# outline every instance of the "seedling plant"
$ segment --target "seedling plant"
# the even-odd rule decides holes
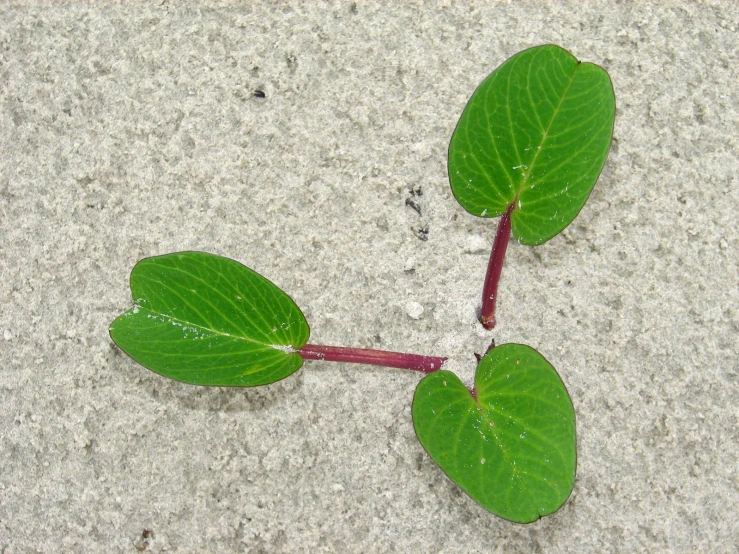
[[[541,354],[522,343],[492,346],[479,360],[472,389],[444,367],[447,358],[358,348],[309,344],[309,324],[293,300],[270,281],[234,260],[201,252],[180,252],[140,260],[131,273],[133,307],[114,320],[109,333],[116,344],[138,363],[163,376],[197,385],[252,387],[273,383],[292,375],[307,360],[361,363],[425,372],[413,396],[412,417],[417,437],[434,462],[475,501],[498,516],[519,523],[532,522],[561,508],[573,489],[576,469],[576,439],[574,407],[559,374]],[[560,233],[582,209],[602,169],[609,150],[614,124],[615,100],[609,75],[597,65],[581,62],[558,46],[546,45],[519,52],[490,74],[472,95],[453,133],[448,152],[449,179],[455,198],[469,214],[485,218],[500,218],[484,283],[480,321],[487,330],[495,327],[498,285],[510,236],[523,245],[540,245]]]

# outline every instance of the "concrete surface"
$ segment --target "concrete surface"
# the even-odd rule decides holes
[[[739,541],[739,391],[738,70],[739,7],[733,2],[548,2],[486,3],[186,4],[167,2],[0,4],[0,552],[233,552],[733,552]],[[578,477],[572,497],[560,512],[527,527],[492,516],[460,492],[428,458],[414,436],[409,409],[418,374],[381,368],[310,362],[294,376],[270,387],[248,390],[192,387],[163,379],[135,364],[113,346],[106,331],[112,319],[131,305],[127,275],[141,257],[196,248],[235,258],[275,281],[304,308],[316,343],[362,346],[452,356],[452,368],[469,381],[474,371],[473,354],[491,341],[528,343],[556,366],[570,391],[578,417]],[[510,246],[500,291],[498,329],[484,333],[474,319],[496,221],[471,217],[453,200],[446,176],[446,148],[456,121],[477,84],[509,56],[527,47],[552,42],[608,69],[615,86],[618,109],[612,153],[588,204],[567,231],[541,247]],[[421,215],[404,204],[412,190],[420,191]]]

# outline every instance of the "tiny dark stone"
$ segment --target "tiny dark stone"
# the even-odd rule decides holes
[[[149,529],[144,529],[141,535],[141,539],[135,547],[139,552],[143,552],[148,550],[152,543],[153,535],[153,531]]]
[[[415,236],[419,239],[423,241],[427,241],[428,239],[429,229],[426,225],[421,227],[412,227],[412,230]]]
[[[421,210],[421,208],[418,202],[411,198],[407,198],[405,201],[405,205],[408,206],[418,213],[419,216],[422,215]]]
[[[254,92],[254,96],[258,98],[266,98],[266,95],[264,91],[260,90],[255,90]]]

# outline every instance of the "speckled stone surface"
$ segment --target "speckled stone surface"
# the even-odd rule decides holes
[[[191,5],[168,1],[155,3],[0,4],[0,552],[224,552],[425,552],[731,552],[739,540],[739,315],[738,8],[735,2],[487,2],[398,5],[386,3]],[[193,387],[163,379],[135,364],[112,345],[106,328],[131,303],[127,275],[141,257],[193,248],[239,259],[286,290],[304,310],[312,328],[311,341],[451,356],[451,368],[470,382],[475,357],[490,341],[527,343],[540,351],[558,370],[569,389],[578,417],[578,476],[571,499],[558,513],[526,527],[493,517],[458,490],[430,460],[414,436],[409,407],[419,374],[372,367],[312,362],[279,384],[251,390]],[[512,54],[542,43],[556,43],[610,71],[618,106],[612,153],[588,203],[569,229],[540,248],[510,244],[500,289],[499,326],[488,334],[475,321],[495,220],[472,218],[453,200],[446,176],[446,151],[455,123],[477,83]],[[412,194],[419,210],[405,204]]]

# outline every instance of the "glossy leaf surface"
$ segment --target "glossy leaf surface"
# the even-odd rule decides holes
[[[453,193],[462,206],[473,215],[495,218],[505,213],[510,205],[515,203],[511,218],[512,235],[523,244],[541,244],[556,235],[572,221],[586,201],[601,171],[608,153],[614,126],[615,102],[612,85],[608,74],[598,65],[580,62],[568,52],[557,46],[547,45],[526,50],[512,57],[485,79],[471,97],[456,127],[449,148],[448,170]]]
[[[536,351],[525,345],[507,344],[494,348],[479,363],[475,379],[476,400],[455,374],[442,370],[430,374],[419,383],[413,400],[412,415],[417,436],[428,453],[447,475],[482,506],[503,518],[522,523],[532,522],[555,511],[566,501],[573,487],[576,465],[576,442],[574,409],[564,385],[553,367]]]
[[[275,382],[289,375],[302,366],[301,355],[290,351],[299,348],[308,340],[309,327],[302,313],[289,296],[265,278],[234,260],[200,252],[182,252],[144,259],[135,266],[131,275],[131,285],[134,307],[117,318],[110,327],[110,335],[119,347],[140,364],[166,377],[193,384],[229,386],[254,386]]]

